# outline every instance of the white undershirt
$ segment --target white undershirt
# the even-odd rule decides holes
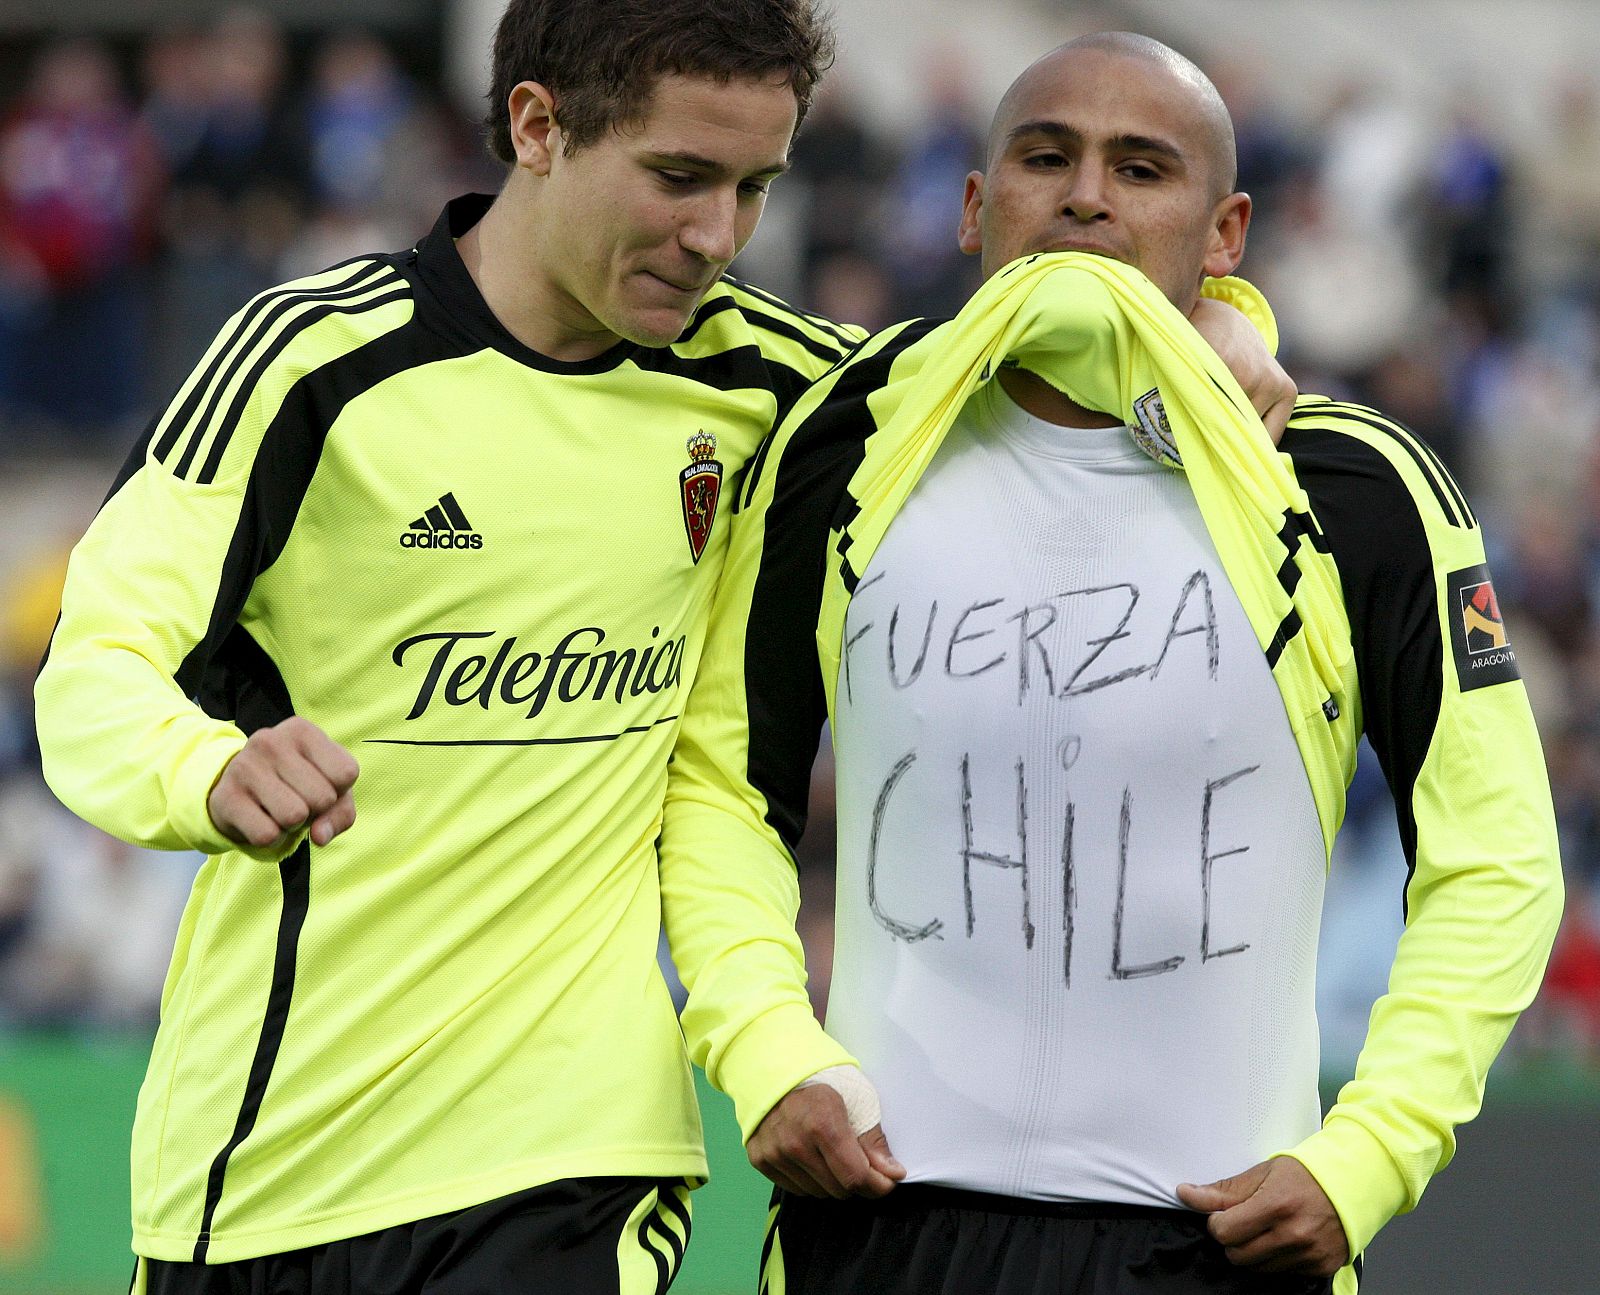
[[[1322,839],[1308,782],[1271,675],[1182,475],[1145,458],[1123,430],[1064,429],[1029,417],[992,382],[973,397],[863,574],[847,618],[835,724],[839,821],[837,943],[828,1027],[860,1060],[881,1093],[886,1135],[913,1180],[1038,1199],[1176,1204],[1175,1185],[1232,1175],[1313,1132],[1319,1123],[1313,977],[1324,875]]]

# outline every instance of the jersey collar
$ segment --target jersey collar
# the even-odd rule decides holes
[[[415,248],[419,281],[438,308],[437,318],[429,322],[472,348],[487,346],[522,364],[550,373],[580,375],[611,371],[635,354],[638,346],[624,340],[589,360],[564,362],[545,355],[525,345],[509,332],[487,305],[460,256],[454,241],[476,225],[494,203],[494,195],[473,193],[449,201],[430,232]]]

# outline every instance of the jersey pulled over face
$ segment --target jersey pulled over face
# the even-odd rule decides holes
[[[981,254],[986,277],[1021,256],[1047,251],[1083,251],[1107,256],[1138,268],[1182,311],[1191,308],[1203,276],[1232,274],[1243,252],[1249,202],[1241,195],[1223,196],[1218,134],[1227,124],[1214,118],[1195,86],[1152,60],[1092,49],[1067,49],[1047,57],[1027,72],[1008,96],[996,125],[986,175],[969,183],[961,231],[963,250]]]
[[[1064,429],[1028,417],[991,384],[972,398],[861,576],[847,617],[835,719],[839,812],[839,919],[828,1029],[860,1059],[882,1094],[885,1133],[914,1180],[1024,1197],[1175,1206],[1177,1182],[1213,1180],[1296,1142],[1318,1127],[1313,973],[1325,858],[1317,813],[1280,696],[1183,477],[1146,458],[1120,429]]]

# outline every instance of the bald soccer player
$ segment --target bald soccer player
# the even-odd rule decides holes
[[[1453,1127],[1477,1113],[1486,1070],[1538,983],[1560,912],[1560,879],[1550,798],[1536,733],[1468,502],[1428,446],[1377,412],[1312,396],[1299,398],[1279,455],[1201,380],[1191,403],[1213,421],[1169,425],[1152,390],[1110,416],[1063,393],[1116,387],[1104,349],[1062,368],[951,371],[968,338],[1019,336],[1045,313],[1002,315],[1018,282],[1114,283],[1132,306],[1115,327],[1184,358],[1183,323],[1207,280],[1232,274],[1243,256],[1252,203],[1235,187],[1233,128],[1213,85],[1188,61],[1146,37],[1109,33],[1067,44],[1024,72],[998,109],[985,173],[969,177],[959,239],[989,281],[957,322],[901,324],[870,340],[799,402],[746,482],[704,665],[676,751],[662,858],[700,850],[740,856],[753,874],[790,868],[819,727],[831,717],[839,782],[837,942],[827,1027],[878,1086],[884,1133],[908,1176],[881,1201],[831,1200],[781,1162],[761,1289],[788,1294],[1354,1292],[1362,1249],[1453,1154]],[[1408,923],[1352,1082],[1324,1118],[1319,1109],[1314,967],[1326,867],[1361,735],[1376,747],[1394,794],[1407,861]],[[781,1102],[750,1142],[759,1165],[791,1114],[820,1099],[804,1088]],[[942,437],[921,461],[904,410]]]

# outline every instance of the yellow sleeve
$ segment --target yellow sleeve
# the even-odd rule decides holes
[[[112,834],[146,847],[219,853],[231,847],[212,823],[205,806],[210,790],[246,737],[233,723],[207,716],[176,681],[185,660],[206,635],[229,543],[240,513],[242,484],[191,487],[148,459],[114,492],[71,555],[60,619],[34,693],[45,777],[55,794],[74,812]]]
[[[670,767],[659,856],[664,920],[672,955],[690,995],[681,1020],[692,1058],[714,1085],[731,1096],[746,1140],[770,1109],[798,1083],[827,1067],[853,1060],[821,1030],[805,990],[804,954],[795,927],[800,902],[796,861],[768,817],[768,803],[750,782],[750,719],[745,665],[750,609],[763,546],[766,507],[753,505],[734,517],[729,553],[718,591],[705,650]],[[816,669],[807,638],[783,646],[767,660],[797,676]],[[814,755],[818,727],[803,713],[788,720],[804,728]]]
[[[235,315],[131,455],[123,474],[70,558],[61,614],[34,692],[45,779],[64,805],[109,833],[144,847],[220,853],[237,848],[219,833],[207,810],[208,793],[247,738],[239,724],[206,713],[196,701],[209,660],[235,627],[270,539],[259,494],[276,463],[260,449],[283,437],[295,411],[288,397],[300,377],[409,317],[411,303],[400,274],[380,261],[349,264],[260,296]],[[271,861],[289,852],[292,842],[277,851],[243,851]]]
[[[692,1057],[717,1087],[731,1096],[746,1140],[772,1107],[799,1082],[828,1067],[854,1061],[818,1024],[806,995],[803,950],[794,928],[800,897],[792,849],[803,828],[810,773],[826,711],[815,641],[829,524],[871,425],[863,403],[842,415],[831,405],[826,428],[813,417],[842,380],[871,391],[901,342],[924,331],[913,329],[870,341],[859,355],[810,389],[755,461],[732,520],[731,540],[704,652],[670,767],[659,857],[666,930],[675,962],[690,992],[682,1023]]]
[[[1459,489],[1426,445],[1373,411],[1316,400],[1303,403],[1285,439],[1332,543],[1355,623],[1363,723],[1395,794],[1402,843],[1413,870],[1406,890],[1407,918],[1385,993],[1374,1006],[1358,1066],[1318,1132],[1287,1152],[1311,1170],[1338,1210],[1354,1255],[1360,1253],[1390,1218],[1415,1206],[1427,1183],[1453,1157],[1456,1127],[1478,1114],[1489,1067],[1540,983],[1561,913],[1562,885],[1553,809],[1539,738],[1496,601],[1476,520]],[[1325,464],[1350,464],[1338,486],[1322,488],[1305,463],[1320,453]]]

